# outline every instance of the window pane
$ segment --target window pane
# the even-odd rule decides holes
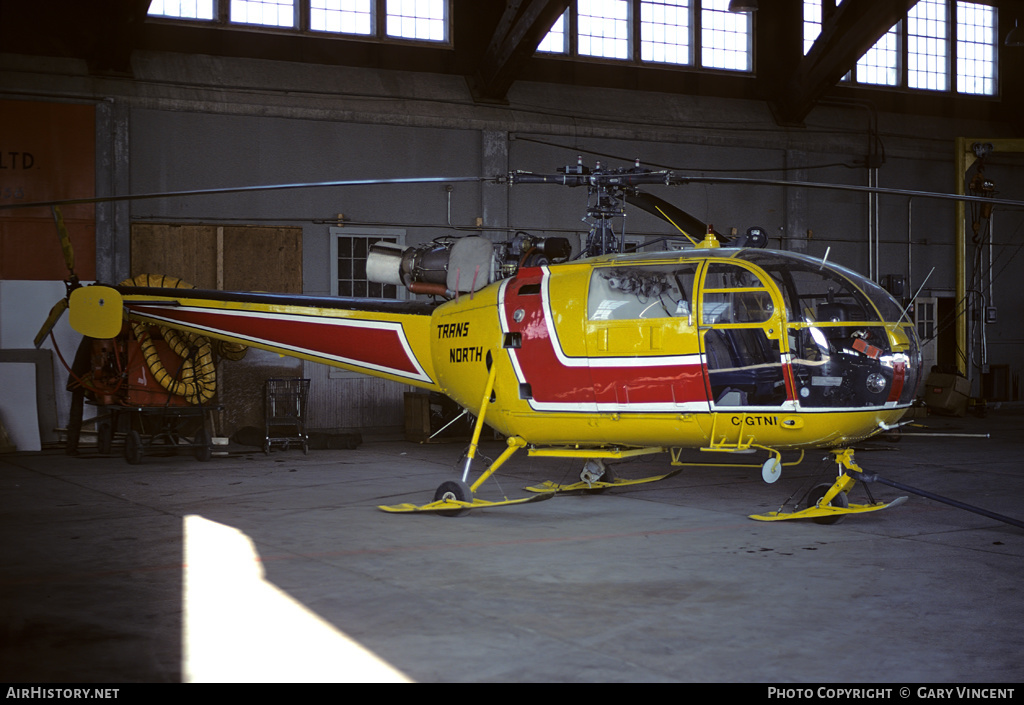
[[[701,65],[708,68],[714,68],[747,71],[751,70],[750,49],[750,13],[734,13],[728,11],[728,0],[703,0],[701,18],[702,25],[701,38]]]
[[[966,94],[995,95],[998,53],[996,43],[996,9],[993,5],[963,0],[955,0],[955,23],[951,21],[951,0],[919,0],[906,13],[906,46],[901,45],[902,24],[897,24],[858,61],[856,76],[858,83],[897,86],[902,84],[901,73],[905,63],[907,87],[919,89],[949,91],[954,89],[951,71],[956,71],[955,91]],[[803,0],[804,20],[804,49],[806,54],[820,33],[822,25],[822,0]]]
[[[961,93],[995,95],[995,32],[996,22],[995,9],[990,6],[967,2],[957,2],[957,83],[956,90]]]
[[[381,284],[367,281],[366,259],[371,245],[378,242],[397,243],[399,238],[392,236],[351,235],[353,236],[336,236],[337,263],[335,271],[338,295],[343,296],[369,297],[395,299],[399,298],[397,286]]]
[[[908,87],[932,90],[948,90],[948,50],[947,11],[946,0],[921,0],[909,11],[907,17],[908,40],[907,55]]]
[[[558,18],[538,47],[537,52],[558,53],[567,53],[566,40],[566,30],[567,12]]]
[[[682,64],[690,63],[690,13],[689,0],[643,0],[641,7],[641,60],[655,62]]]
[[[856,76],[859,83],[894,86],[899,84],[898,60],[898,23],[884,35],[879,40],[858,62]]]
[[[691,305],[693,283],[696,272],[696,265],[657,265],[651,266],[605,267],[595,269],[592,275],[588,297],[588,315],[590,320],[626,320],[659,318],[681,316],[685,318],[694,312]]]
[[[580,55],[619,59],[630,59],[629,35],[629,0],[578,0],[577,5],[578,31],[578,51]]]
[[[310,0],[310,26],[312,30],[352,34],[369,35],[373,33],[373,27],[372,0]]]
[[[213,0],[153,0],[147,13],[152,16],[158,16],[173,17],[185,19],[201,19],[208,20],[213,19]]]
[[[823,20],[822,0],[803,0],[803,23],[804,55],[808,52],[813,44],[820,34],[822,28]],[[834,0],[837,7],[842,3],[842,0]]]
[[[820,34],[822,25],[822,15],[821,0],[804,0],[803,7],[803,32],[804,54],[806,55],[817,38]]]
[[[429,41],[447,42],[447,18],[446,14],[447,0],[386,0],[386,32],[388,36]]]
[[[230,11],[230,21],[236,23],[283,27],[295,27],[295,13],[294,0],[231,0]]]

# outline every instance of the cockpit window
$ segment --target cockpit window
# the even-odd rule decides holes
[[[705,281],[705,289],[733,289],[764,288],[763,284],[755,273],[747,269],[730,263],[712,262],[709,266]]]
[[[869,299],[847,278],[828,266],[823,266],[787,259],[767,257],[757,263],[776,283],[783,294],[789,320],[810,323],[865,322],[879,320],[879,315]]]
[[[703,286],[702,313],[702,323],[706,325],[737,323],[762,323],[769,320],[775,311],[770,294],[756,274],[742,267],[729,263],[709,263]]]
[[[884,289],[867,278],[839,265],[819,261],[809,257],[791,254],[784,258],[769,252],[754,250],[741,250],[738,256],[764,269],[783,292],[789,320],[811,323],[828,323],[878,321],[894,322],[900,319],[902,312],[898,305]]]
[[[762,268],[783,293],[789,321],[788,342],[794,391],[799,405],[804,408],[857,408],[910,403],[916,388],[916,347],[911,336],[904,348],[894,349],[890,331],[879,323],[897,321],[901,314],[897,304],[883,289],[864,277],[842,267],[795,255],[783,258],[768,252],[744,252],[744,258]]]
[[[689,317],[692,312],[691,300],[697,264],[676,264],[596,268],[592,274],[588,300],[588,313],[590,320],[624,320],[675,317]]]
[[[789,345],[794,388],[800,406],[806,408],[853,408],[911,402],[916,386],[913,341],[908,342],[906,350],[894,350],[888,329],[878,322],[896,322],[901,314],[897,304],[885,291],[866,278],[840,267],[803,260],[774,262],[767,259],[759,263],[779,286],[785,297],[790,318]]]
[[[903,311],[885,289],[869,279],[865,278],[861,283],[865,293],[875,305],[879,311],[884,321],[895,322],[900,320],[903,316]]]

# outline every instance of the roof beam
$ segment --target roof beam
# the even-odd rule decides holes
[[[791,77],[771,103],[779,124],[800,124],[821,97],[855,66],[857,61],[894,25],[901,20],[917,0],[847,0],[832,8],[828,0],[823,3],[823,19],[821,33],[808,52],[798,63]]]
[[[473,81],[474,97],[479,100],[503,101],[509,89],[516,79],[525,63],[533,56],[538,46],[559,16],[563,14],[570,4],[570,0],[511,0],[506,3],[504,12],[498,23],[487,47]]]
[[[131,56],[138,43],[147,16],[150,0],[95,0],[89,7],[95,15],[93,36],[94,40],[87,49],[90,67],[93,72],[127,74],[131,74]]]

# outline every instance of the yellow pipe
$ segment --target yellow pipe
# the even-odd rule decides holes
[[[958,372],[967,377],[967,353],[966,349],[967,337],[966,302],[966,209],[964,201],[958,200],[955,204],[955,219],[956,223],[954,255],[955,281],[956,348],[955,355]],[[975,159],[967,139],[961,137],[956,139],[956,195],[965,195],[965,177],[966,171]]]
[[[968,377],[967,360],[967,330],[968,330],[966,293],[966,207],[964,201],[956,201],[955,213],[956,225],[955,253],[956,287],[955,293],[956,309],[956,363],[959,374]],[[966,173],[976,160],[972,147],[975,143],[990,144],[993,152],[1024,152],[1024,139],[985,139],[958,137],[955,142],[956,180],[956,195],[966,195],[965,185]]]
[[[159,329],[166,343],[183,361],[181,382],[174,378],[164,367],[149,334],[147,325],[133,321],[132,326],[147,365],[157,382],[171,394],[184,397],[189,404],[200,405],[211,400],[216,390],[216,372],[210,341],[205,337],[160,326]],[[192,285],[173,276],[142,274],[122,282],[123,286],[153,287],[191,289]],[[230,350],[233,355],[238,350],[244,355],[244,346],[236,346]],[[192,354],[192,347],[197,347],[197,354]]]

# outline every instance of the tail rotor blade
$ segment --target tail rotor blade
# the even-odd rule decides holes
[[[59,205],[53,207],[52,210],[67,268],[72,278],[75,278],[75,257],[69,234],[65,225],[61,208]]]
[[[51,309],[42,327],[35,337],[34,342],[35,348],[38,349],[68,307],[68,300],[65,298],[59,300]]]

